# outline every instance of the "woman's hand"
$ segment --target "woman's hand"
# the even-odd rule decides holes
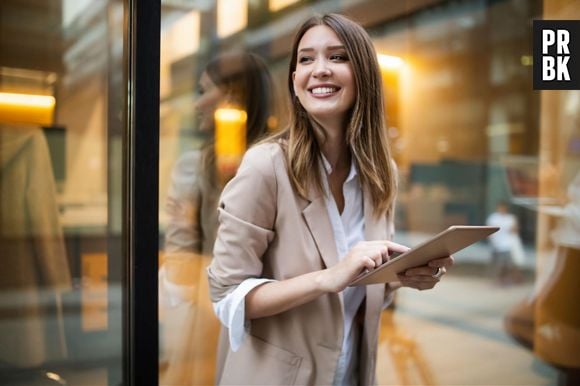
[[[365,270],[373,270],[389,259],[393,252],[406,252],[409,248],[400,244],[384,240],[377,241],[362,241],[356,244],[342,260],[331,268],[321,271],[319,278],[319,284],[322,290],[326,292],[340,292],[349,285],[352,280]]]
[[[426,265],[409,269],[397,275],[400,281],[400,286],[414,288],[420,290],[431,289],[438,283],[446,272],[454,263],[454,259],[451,255],[447,257],[432,260]]]

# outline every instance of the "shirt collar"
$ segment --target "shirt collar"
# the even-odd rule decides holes
[[[357,176],[357,171],[353,157],[351,157],[351,161],[350,170],[345,182],[348,182],[353,179]],[[331,165],[322,152],[320,154],[321,156],[322,164],[327,175],[331,174],[333,170]]]

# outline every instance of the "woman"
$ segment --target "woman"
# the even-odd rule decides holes
[[[208,265],[215,237],[218,198],[224,181],[231,178],[230,170],[224,170],[218,166],[214,136],[215,130],[214,116],[218,108],[232,108],[246,113],[245,138],[228,139],[251,144],[266,133],[268,119],[271,113],[272,93],[271,77],[263,60],[254,54],[241,52],[221,55],[209,62],[200,78],[199,95],[196,101],[196,128],[208,138],[201,149],[185,152],[178,160],[173,170],[166,208],[169,220],[165,232],[164,260],[159,275],[160,286],[161,354],[160,385],[214,384],[214,366],[219,329],[219,324],[208,301],[208,290],[203,268]]]
[[[245,144],[252,144],[265,135],[268,128],[268,120],[272,113],[272,100],[273,88],[270,74],[263,60],[253,53],[236,52],[220,55],[208,63],[199,80],[199,95],[196,101],[196,126],[199,132],[207,138],[200,150],[192,150],[184,153],[178,160],[173,170],[166,208],[169,218],[165,240],[165,253],[194,252],[211,255],[216,229],[216,212],[218,198],[224,183],[228,178],[216,163],[215,144],[215,113],[218,108],[228,107],[243,110],[247,116],[245,127]]]
[[[381,79],[375,51],[368,35],[362,27],[339,14],[311,17],[299,29],[293,44],[288,83],[293,103],[293,121],[288,129],[247,151],[236,175],[225,188],[220,199],[218,220],[219,224],[212,262],[208,270],[211,297],[218,317],[229,330],[230,344],[223,363],[219,365],[218,382],[224,384],[287,384],[346,385],[374,383],[379,318],[393,291],[402,286],[424,289],[432,288],[453,262],[451,256],[431,261],[428,266],[411,269],[400,275],[400,282],[359,287],[347,287],[363,269],[373,269],[387,259],[392,252],[404,252],[408,248],[390,241],[393,231],[393,204],[396,192],[396,170],[392,161],[385,133]]]

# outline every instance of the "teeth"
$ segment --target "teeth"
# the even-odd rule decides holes
[[[331,93],[337,91],[337,88],[331,87],[318,87],[313,89],[312,88],[312,93],[315,94],[324,94]]]

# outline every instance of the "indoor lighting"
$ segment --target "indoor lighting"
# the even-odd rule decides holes
[[[405,63],[403,59],[399,57],[395,56],[388,55],[382,54],[378,54],[377,56],[379,64],[382,70],[398,70],[404,67]]]
[[[240,109],[232,108],[218,108],[214,114],[216,121],[221,122],[234,122],[245,123],[247,115],[245,111]]]
[[[218,0],[217,7],[217,33],[219,38],[224,38],[242,30],[247,26],[247,14],[248,0]]]
[[[22,107],[43,108],[53,108],[55,104],[55,99],[53,96],[39,95],[26,94],[8,93],[4,93],[0,92],[0,105],[5,105]]]
[[[244,110],[233,108],[219,108],[214,112],[215,126],[215,146],[216,166],[220,183],[225,183],[235,173],[244,153],[246,149],[246,126],[247,114]]]
[[[55,100],[54,96],[44,95],[39,95],[12,93],[6,93],[0,92],[0,122],[17,123],[45,125],[52,125]]]
[[[299,0],[269,0],[268,5],[269,11],[274,12],[276,12],[291,5],[295,3]]]
[[[178,19],[168,30],[164,35],[162,43],[168,51],[169,61],[175,62],[194,53],[199,49],[200,41],[200,11],[191,11]]]
[[[529,55],[522,55],[520,59],[522,65],[525,66],[532,66],[533,64],[533,56]]]

